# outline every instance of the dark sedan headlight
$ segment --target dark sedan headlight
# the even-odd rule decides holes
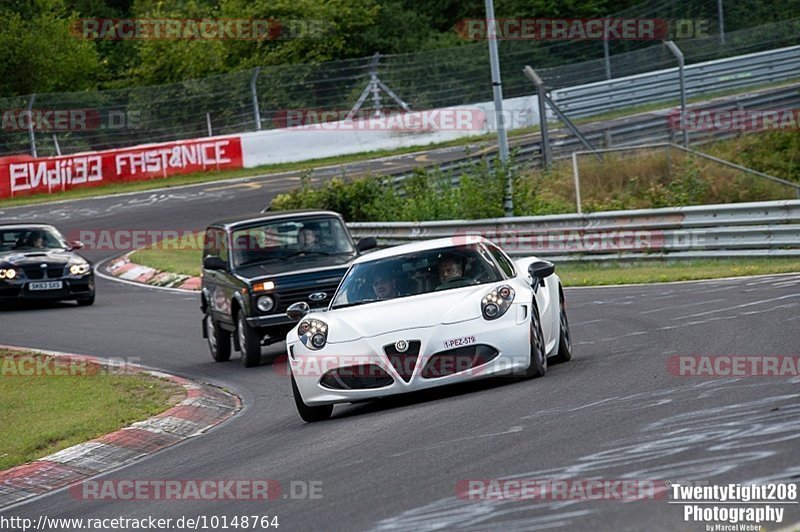
[[[298,335],[303,345],[312,350],[318,350],[322,348],[326,345],[328,328],[327,324],[317,319],[306,319],[301,321],[298,327]]]
[[[90,272],[91,268],[90,264],[86,262],[80,263],[74,263],[69,266],[69,274],[76,276],[84,275]]]
[[[481,308],[484,319],[489,320],[497,319],[504,315],[510,307],[515,295],[514,289],[507,285],[500,285],[483,296],[481,303]]]
[[[17,273],[15,269],[13,268],[1,268],[0,271],[0,279],[6,279],[10,280],[15,278],[17,277]]]

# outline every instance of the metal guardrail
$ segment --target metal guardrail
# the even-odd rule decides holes
[[[593,146],[606,148],[661,143],[674,143],[683,132],[671,128],[667,111],[658,111],[631,116],[601,123],[578,125],[583,134]],[[689,110],[704,110],[712,112],[730,110],[780,110],[800,108],[800,83],[758,92],[719,98],[708,102],[701,102],[687,106]],[[554,158],[567,158],[575,151],[582,150],[583,146],[578,138],[563,130],[550,130],[550,147]],[[512,140],[512,151],[516,154],[515,161],[521,163],[538,164],[542,157],[540,136],[536,134],[527,137],[521,142]],[[706,131],[689,131],[692,146],[733,138],[742,132],[731,130],[710,130]],[[455,160],[439,165],[439,170],[456,172],[463,165],[479,161],[484,158],[492,160],[495,154],[465,155]],[[399,183],[411,174],[409,171],[392,174],[394,183]],[[453,181],[457,184],[457,174]]]
[[[800,257],[800,199],[763,202],[604,212],[580,215],[576,214],[470,220],[409,222],[349,223],[349,228],[356,238],[374,236],[382,247],[436,238],[452,237],[454,244],[469,242],[472,235],[480,235],[498,243],[512,256],[539,256],[561,261],[588,260],[629,260],[646,258],[659,259],[756,257],[775,256]]]
[[[678,98],[678,68],[673,68],[649,73],[556,90],[551,93],[552,98],[566,114],[573,118],[586,117],[624,108],[667,101]],[[800,46],[786,48],[685,66],[687,83],[686,88],[688,97],[694,97],[712,92],[716,92],[785,81],[800,78]]]

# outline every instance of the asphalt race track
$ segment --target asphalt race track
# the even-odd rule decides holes
[[[670,505],[666,499],[637,501],[470,501],[456,497],[456,483],[469,479],[630,479],[717,484],[777,481],[800,482],[800,378],[773,377],[723,378],[673,376],[666,365],[671,356],[687,355],[797,355],[800,335],[800,275],[648,286],[566,290],[576,356],[571,363],[551,367],[544,379],[522,381],[505,378],[387,401],[336,407],[331,421],[304,425],[295,411],[288,377],[274,358],[282,353],[277,345],[265,351],[261,367],[246,370],[237,360],[221,364],[213,363],[200,332],[199,296],[157,290],[99,279],[97,303],[81,309],[69,303],[20,310],[2,309],[0,343],[131,359],[169,372],[225,386],[242,396],[246,410],[218,429],[102,477],[112,479],[276,479],[288,496],[272,501],[81,501],[63,490],[4,512],[5,516],[94,518],[270,515],[279,517],[280,530],[382,530],[485,529],[705,530],[703,523],[684,523],[682,505]],[[257,180],[258,188],[225,183],[50,205],[0,210],[0,218],[55,222],[64,232],[99,229],[192,229],[224,215],[259,211],[275,192],[293,184],[282,177]],[[321,498],[291,497],[290,482],[321,481]],[[798,505],[786,505],[783,522],[769,530],[800,522]],[[112,250],[86,253],[93,261],[120,254]]]

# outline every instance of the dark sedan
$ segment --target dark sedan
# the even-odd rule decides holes
[[[0,224],[0,301],[39,300],[75,300],[80,305],[92,305],[95,299],[95,286],[92,264],[74,251],[83,247],[79,242],[69,243],[54,226],[43,224]]]

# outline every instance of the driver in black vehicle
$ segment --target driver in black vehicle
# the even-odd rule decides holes
[[[320,244],[319,232],[315,226],[304,226],[298,233],[298,245],[301,250],[309,250],[318,249]]]

